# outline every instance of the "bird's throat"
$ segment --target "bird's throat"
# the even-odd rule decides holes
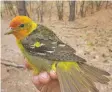
[[[27,30],[22,30],[18,32],[16,31],[17,32],[13,32],[13,33],[17,40],[20,40],[26,37],[28,34]]]

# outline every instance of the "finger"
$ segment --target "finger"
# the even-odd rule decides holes
[[[44,85],[40,83],[38,76],[33,76],[32,81],[35,86],[38,90],[41,90],[43,86]]]
[[[30,69],[32,69],[26,60],[24,62],[25,68],[32,70]]]
[[[52,70],[50,72],[50,77],[53,79],[57,79],[57,76],[56,71]]]
[[[32,80],[35,85],[39,86],[41,84],[39,80],[38,76],[33,76]]]
[[[49,83],[51,79],[50,78],[49,74],[47,72],[43,72],[38,75],[38,80],[39,78],[40,83],[45,84]]]

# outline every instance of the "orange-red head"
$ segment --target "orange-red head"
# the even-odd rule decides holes
[[[35,29],[36,29],[37,25],[36,23],[32,21],[29,17],[25,16],[16,16],[15,19],[14,17],[10,23],[9,28],[10,26],[10,31],[5,34],[12,34],[19,40],[25,37],[29,34]]]

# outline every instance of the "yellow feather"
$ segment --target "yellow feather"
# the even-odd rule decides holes
[[[37,42],[32,45],[35,47],[40,47],[41,46],[40,42]]]
[[[80,70],[80,69],[77,63],[78,62],[73,62],[67,61],[69,62],[65,61],[67,62],[59,62],[58,65],[60,67],[64,70],[68,70],[72,68],[70,67],[75,67],[79,72]]]

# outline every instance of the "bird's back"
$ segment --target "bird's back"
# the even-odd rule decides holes
[[[75,50],[66,44],[64,43],[59,39],[58,38],[53,31],[52,31],[46,27],[42,25],[38,25],[37,29],[35,30],[25,38],[21,40],[22,45],[27,53],[27,56],[25,53],[25,55],[28,59],[30,56],[30,60],[28,61],[34,62],[32,63],[38,66],[36,67],[44,66],[45,68],[45,63],[47,68],[48,68],[47,65],[49,66],[51,64],[56,61],[56,62],[59,61],[63,61],[67,62],[65,61],[85,62],[85,60],[80,57],[76,55],[75,54]]]

